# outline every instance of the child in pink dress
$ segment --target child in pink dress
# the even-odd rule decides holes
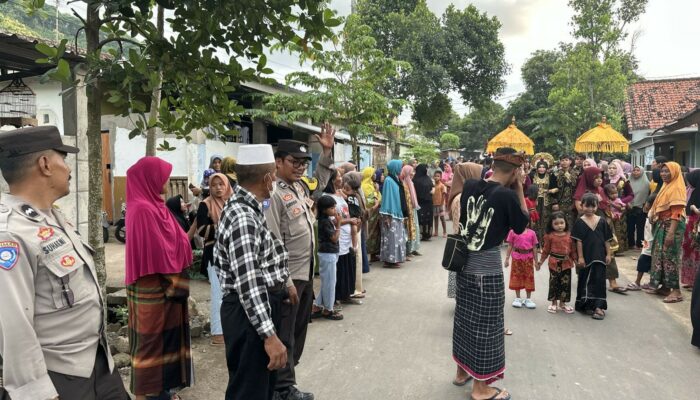
[[[521,234],[517,234],[511,230],[508,235],[506,240],[508,247],[504,267],[508,268],[509,261],[512,255],[512,265],[509,283],[509,289],[516,291],[516,298],[511,305],[516,308],[521,308],[524,306],[529,309],[536,309],[536,304],[531,299],[531,294],[535,289],[535,284],[534,271],[540,269],[540,265],[537,261],[537,247],[538,241],[536,233],[532,229],[528,228]],[[524,289],[526,292],[526,299],[522,299],[520,291]]]

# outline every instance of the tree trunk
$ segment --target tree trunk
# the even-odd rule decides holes
[[[149,121],[156,121],[159,115],[159,108],[161,97],[162,67],[161,69],[159,64],[158,72],[157,70],[158,77],[156,86],[152,89],[151,103],[149,117]],[[146,142],[146,156],[156,156],[156,127],[154,126],[148,128]],[[163,7],[158,4],[157,11],[157,21],[158,37],[162,38],[164,34],[164,22]]]
[[[94,260],[99,284],[104,294],[106,279],[105,258],[103,238],[102,234],[101,215],[103,203],[102,159],[101,120],[101,102],[102,92],[100,79],[97,79],[94,83],[86,86],[87,108],[87,129],[88,151],[89,186],[88,219],[88,241],[95,251]],[[101,22],[99,16],[99,1],[88,1],[85,30],[88,54],[94,54],[99,51],[98,46],[100,40],[99,35]]]
[[[353,163],[359,168],[360,162],[360,154],[358,142],[356,134],[351,134],[352,156]]]

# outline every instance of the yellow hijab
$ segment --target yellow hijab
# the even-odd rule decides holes
[[[670,182],[664,183],[654,202],[650,216],[656,216],[660,213],[668,210],[673,206],[682,206],[684,210],[687,202],[686,195],[687,197],[685,183],[681,173],[681,168],[679,164],[675,162],[668,162],[658,167],[661,168],[665,167],[668,168],[671,176]]]
[[[373,181],[373,177],[375,173],[375,168],[371,167],[367,167],[362,170],[362,182],[361,187],[369,206],[373,206],[376,202],[381,201],[381,193],[375,189],[375,185]],[[376,198],[376,201],[371,199]]]

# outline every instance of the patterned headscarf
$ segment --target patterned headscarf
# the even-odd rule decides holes
[[[619,179],[625,180],[625,176],[621,163],[617,161],[613,161],[608,165],[610,166],[614,165],[616,168],[616,174],[612,176],[608,173],[608,178],[611,184],[613,184],[617,185],[617,183],[621,180]]]

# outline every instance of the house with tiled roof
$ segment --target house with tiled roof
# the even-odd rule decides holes
[[[625,103],[625,114],[628,130],[631,136],[630,152],[633,163],[643,165],[650,165],[654,156],[661,155],[690,167],[700,167],[700,136],[698,132],[698,124],[687,115],[697,109],[700,102],[700,77],[694,78],[654,80],[640,81],[629,86],[627,90],[627,99]]]

